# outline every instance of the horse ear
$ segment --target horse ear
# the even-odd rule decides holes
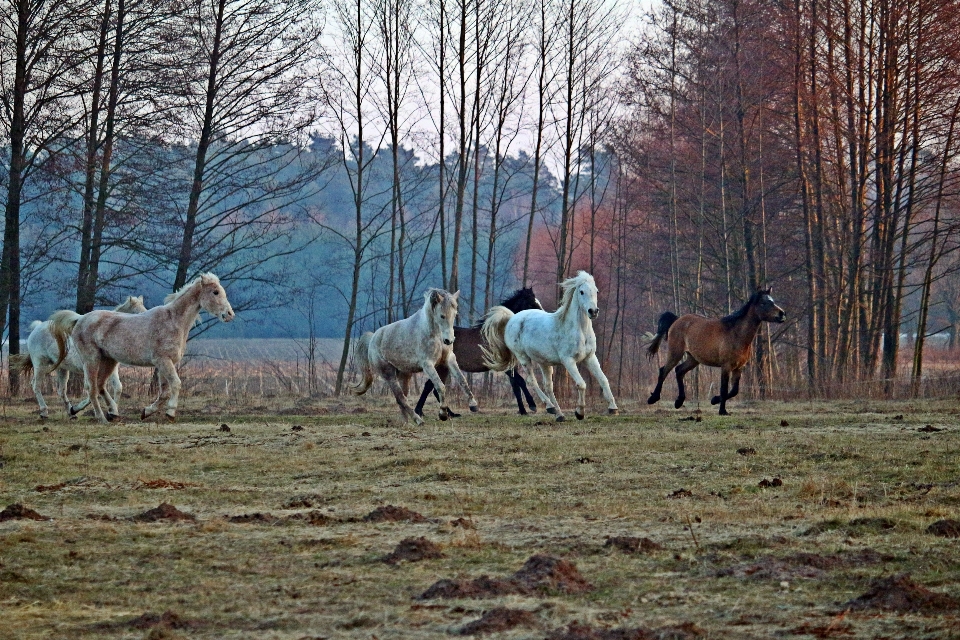
[[[430,302],[431,306],[435,306],[442,301],[442,296],[439,290],[433,289],[430,293]]]
[[[451,296],[455,301],[458,300],[459,294],[460,294],[460,290],[458,290],[451,295]]]
[[[142,304],[144,300],[144,296],[142,295],[135,298],[137,300]]]

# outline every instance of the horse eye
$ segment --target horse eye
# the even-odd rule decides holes
[[[219,291],[214,291],[214,295],[219,295]]]

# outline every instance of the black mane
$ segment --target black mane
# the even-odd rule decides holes
[[[751,306],[758,304],[761,300],[762,296],[769,295],[769,290],[757,290],[740,309],[733,313],[721,318],[721,322],[725,327],[729,328],[734,326],[746,316]]]
[[[505,307],[516,313],[525,310],[538,308],[536,302],[536,297],[531,287],[517,289],[510,296],[499,304]],[[483,323],[483,319],[473,326],[477,328],[481,327]]]

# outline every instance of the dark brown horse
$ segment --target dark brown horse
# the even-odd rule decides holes
[[[675,367],[679,395],[674,406],[679,409],[685,401],[684,375],[701,364],[721,368],[720,394],[711,398],[711,404],[720,404],[719,415],[729,415],[726,409],[726,400],[737,396],[742,371],[752,354],[752,344],[762,322],[784,323],[786,313],[776,304],[771,296],[771,289],[757,291],[737,312],[719,319],[711,319],[690,313],[679,317],[669,311],[662,314],[658,321],[658,332],[648,350],[651,357],[656,354],[663,338],[667,337],[668,351],[666,363],[660,369],[656,387],[647,401],[650,405],[660,400],[663,383],[670,370]],[[732,388],[728,389],[732,376]]]
[[[483,373],[491,370],[484,363],[484,355],[480,347],[486,343],[481,334],[481,323],[471,327],[454,327],[455,338],[453,351],[462,372]],[[527,388],[525,380],[519,373],[518,368],[506,372],[521,415],[527,415],[527,409],[524,407],[522,393],[531,411],[535,413],[537,409],[535,401]],[[531,288],[522,288],[515,292],[501,304],[515,313],[530,309],[543,309]],[[423,409],[426,399],[435,386],[429,379],[425,385],[415,411],[419,415],[423,416]],[[448,371],[438,366],[437,371],[443,381],[447,381]],[[452,418],[460,415],[450,412]]]

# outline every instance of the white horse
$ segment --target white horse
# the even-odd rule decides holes
[[[197,322],[201,308],[227,322],[231,321],[235,314],[216,275],[208,273],[201,275],[175,293],[167,296],[164,304],[137,315],[121,314],[109,311],[94,311],[76,319],[63,312],[54,313],[49,320],[52,334],[62,345],[70,335],[82,363],[85,376],[85,390],[93,405],[96,416],[102,422],[106,422],[98,397],[106,381],[119,364],[157,368],[160,379],[160,392],[156,400],[142,411],[141,420],[158,411],[162,399],[168,397],[165,414],[172,422],[175,418],[181,384],[175,365],[182,359],[190,329]]]
[[[41,419],[48,419],[48,407],[41,391],[41,385],[43,378],[56,370],[56,391],[71,418],[84,409],[89,400],[72,407],[67,394],[67,385],[71,373],[83,373],[82,364],[75,350],[68,343],[66,356],[61,364],[57,366],[60,348],[51,332],[47,321],[34,321],[30,326],[31,332],[27,340],[27,354],[10,355],[10,366],[19,370],[22,375],[32,374],[32,387],[39,405]],[[108,419],[114,419],[118,414],[117,400],[122,392],[122,385],[115,371],[106,382],[104,396],[109,406]],[[146,311],[143,301],[143,296],[128,296],[126,300],[114,309],[115,312],[136,314]],[[79,318],[81,314],[74,314]]]
[[[476,401],[458,364],[452,348],[455,339],[454,322],[457,312],[459,291],[452,294],[442,289],[431,289],[426,293],[423,307],[410,317],[382,327],[375,332],[365,332],[355,345],[355,356],[363,379],[351,386],[356,396],[367,392],[377,373],[386,380],[394,394],[405,421],[413,420],[419,426],[424,420],[409,407],[406,396],[412,374],[423,371],[439,393],[440,419],[445,421],[452,413],[445,400],[445,386],[436,369],[436,365],[445,364],[458,383],[467,393],[471,410],[476,411]]]
[[[509,371],[518,362],[530,371],[530,380],[550,413],[556,413],[558,422],[566,420],[554,395],[552,376],[554,366],[563,365],[575,382],[578,390],[578,401],[575,414],[578,419],[583,419],[585,414],[586,384],[577,367],[578,362],[585,361],[588,369],[600,385],[608,405],[608,414],[615,415],[619,412],[607,379],[596,356],[596,338],[592,323],[599,315],[597,299],[598,291],[593,276],[580,270],[577,275],[561,283],[564,295],[556,312],[551,313],[540,310],[526,310],[515,314],[505,307],[495,306],[488,312],[482,331],[489,348],[485,348],[486,364],[495,371]],[[539,366],[547,394],[541,389],[530,367],[531,361]]]

